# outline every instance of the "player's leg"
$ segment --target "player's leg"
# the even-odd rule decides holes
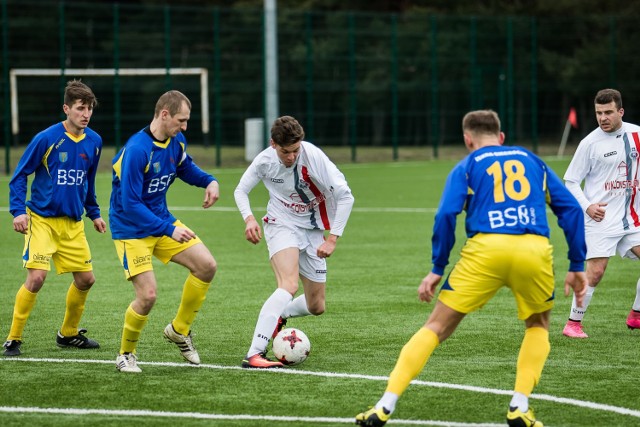
[[[636,297],[634,301],[628,316],[627,317],[627,327],[630,329],[640,329],[640,278],[636,283]],[[640,258],[640,246],[634,246],[630,249],[636,259]]]
[[[29,316],[35,305],[37,294],[44,284],[47,274],[50,269],[50,259],[56,251],[55,225],[49,224],[49,219],[41,217],[28,210],[29,218],[29,226],[25,235],[22,255],[23,267],[27,269],[27,276],[17,293],[15,298],[12,322],[7,340],[3,346],[5,356],[16,356],[21,354],[22,335]]]
[[[383,395],[373,408],[356,416],[356,424],[363,425],[383,425],[394,411],[398,399],[408,387],[410,383],[423,369],[434,350],[452,334],[465,316],[465,314],[452,309],[440,301],[437,301],[435,306],[425,325],[417,331],[403,347],[397,360],[396,364],[389,377],[386,389]]]
[[[95,277],[92,270],[92,257],[84,230],[84,222],[73,220],[69,218],[57,218],[57,228],[55,236],[57,240],[57,249],[52,258],[58,274],[72,272],[74,280],[67,290],[65,313],[62,325],[56,336],[56,344],[61,347],[74,347],[84,349],[99,348],[99,343],[84,336],[86,329],[78,330],[78,326],[84,310],[89,291],[95,282]]]
[[[243,361],[242,366],[248,368],[264,368],[281,367],[282,363],[270,361],[264,357],[269,341],[272,336],[282,312],[292,299],[298,288],[299,266],[299,249],[295,247],[287,247],[271,255],[271,263],[277,282],[277,288],[264,303],[258,316],[250,348],[246,357]]]
[[[586,272],[588,283],[587,290],[583,300],[582,306],[577,306],[575,295],[573,297],[571,309],[569,318],[563,330],[563,335],[572,338],[588,338],[588,336],[583,330],[582,321],[593,296],[596,287],[602,279],[608,263],[609,257],[589,258],[586,263]]]
[[[20,286],[15,298],[12,322],[7,339],[3,346],[3,356],[17,356],[21,354],[21,346],[23,339],[23,334],[26,323],[35,305],[38,291],[42,288],[48,272],[45,270],[33,269],[29,268],[27,271],[27,277],[24,284]]]

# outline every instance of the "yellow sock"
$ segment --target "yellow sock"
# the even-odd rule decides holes
[[[414,378],[421,372],[432,353],[439,344],[439,340],[436,334],[428,328],[423,327],[407,342],[401,351],[398,359],[389,379],[387,386],[386,391],[400,396],[406,389]]]
[[[60,331],[61,335],[68,337],[74,336],[78,334],[78,326],[85,307],[85,303],[88,295],[89,290],[82,291],[77,288],[74,282],[72,282],[68,290],[66,298],[66,307],[64,319]]]
[[[140,315],[134,311],[131,304],[126,311],[122,337],[121,342],[120,354],[127,353],[134,353],[142,330],[146,324],[148,319],[148,315]]]
[[[23,283],[16,295],[15,300],[12,323],[7,340],[22,340],[22,334],[28,318],[36,302],[37,293],[29,292]]]
[[[176,315],[172,323],[176,332],[183,335],[188,335],[192,324],[205,299],[210,283],[205,282],[190,274],[184,284],[181,302]]]
[[[539,381],[545,363],[550,352],[549,334],[546,329],[539,327],[534,327],[526,329],[519,353],[517,364],[516,378],[514,391],[529,396]]]

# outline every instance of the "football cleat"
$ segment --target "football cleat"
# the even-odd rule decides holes
[[[244,368],[260,369],[281,368],[284,366],[282,362],[269,360],[264,353],[259,353],[249,357],[245,358],[242,362],[241,366]]]
[[[86,329],[79,329],[78,334],[74,336],[68,337],[63,336],[59,331],[57,332],[56,341],[57,346],[63,348],[68,348],[72,347],[82,349],[92,349],[100,347],[98,343],[94,340],[87,338],[85,335],[87,331]]]
[[[140,368],[137,365],[137,357],[132,353],[126,353],[122,354],[119,354],[116,360],[116,366],[117,370],[121,372],[138,373],[142,372]]]
[[[357,425],[369,427],[380,427],[385,425],[390,418],[391,413],[386,408],[382,407],[380,408],[370,408],[369,410],[356,415],[355,420],[355,424]]]
[[[3,355],[6,356],[12,357],[13,356],[17,356],[21,355],[21,351],[20,349],[22,342],[23,341],[17,340],[7,340],[3,345],[4,350]]]
[[[563,330],[563,335],[572,338],[588,338],[588,335],[583,331],[581,322],[579,321],[568,320]]]
[[[536,420],[532,408],[530,407],[527,412],[523,413],[519,408],[515,407],[509,407],[509,410],[507,414],[507,424],[511,427],[543,427],[543,424],[539,421]]]
[[[191,334],[191,330],[188,335],[184,335],[177,333],[170,322],[164,329],[164,335],[167,340],[176,344],[178,347],[183,357],[189,362],[196,365],[200,365],[200,357],[193,343]]]
[[[276,328],[275,328],[271,338],[275,338],[280,331],[285,327],[287,323],[287,319],[283,318],[284,317],[279,317],[277,323]]]
[[[640,311],[631,310],[627,318],[626,323],[629,329],[633,330],[634,329],[640,329]]]

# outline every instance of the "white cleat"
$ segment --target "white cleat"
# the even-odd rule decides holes
[[[183,357],[189,362],[195,365],[200,365],[200,358],[198,353],[193,344],[192,339],[191,332],[187,335],[182,335],[175,331],[171,323],[169,323],[164,330],[164,335],[166,339],[173,343],[177,345]]]
[[[116,364],[117,370],[121,372],[138,373],[142,372],[140,368],[137,365],[137,359],[134,353],[125,353],[123,354],[119,354],[116,360]]]

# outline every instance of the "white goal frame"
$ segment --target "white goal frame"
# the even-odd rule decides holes
[[[72,68],[59,69],[59,68],[44,69],[32,68],[18,68],[10,70],[11,127],[13,137],[18,136],[19,130],[18,88],[17,77],[21,77],[80,76],[159,76],[170,74],[171,75],[198,75],[200,78],[200,91],[202,116],[202,130],[205,142],[210,129],[209,122],[208,72],[206,68],[99,68],[90,68],[86,69]]]

